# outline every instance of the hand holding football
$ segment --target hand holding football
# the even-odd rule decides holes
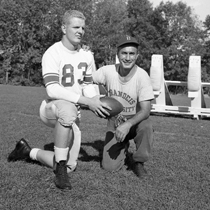
[[[116,99],[111,97],[105,96],[106,97],[102,97],[100,98],[101,102],[102,102],[107,105],[111,108],[112,108],[112,110],[106,109],[107,113],[108,111],[110,115],[106,117],[112,117],[117,115],[121,112],[123,111],[123,107],[121,103],[117,100]]]

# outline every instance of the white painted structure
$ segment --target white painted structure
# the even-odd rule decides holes
[[[151,66],[150,71],[150,75],[153,87],[155,98],[155,102],[152,106],[151,112],[162,113],[178,114],[185,115],[192,115],[193,118],[198,119],[203,116],[210,117],[210,108],[206,108],[206,106],[203,91],[203,87],[210,87],[210,83],[201,83],[201,56],[190,56],[189,61],[188,82],[176,81],[166,81],[164,78],[163,59],[163,55],[152,55]],[[187,86],[188,90],[188,97],[190,100],[190,106],[174,106],[172,102],[168,88],[169,85],[180,86]]]

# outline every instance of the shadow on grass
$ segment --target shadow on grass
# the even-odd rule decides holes
[[[77,158],[81,161],[88,162],[92,161],[99,162],[100,162],[100,166],[102,167],[101,163],[102,161],[102,156],[103,152],[104,142],[103,140],[96,140],[92,142],[82,143],[81,146],[80,153],[81,157]],[[126,170],[130,170],[134,172],[135,173],[134,163],[133,156],[132,158],[133,154],[132,152],[128,151],[127,152],[124,164],[126,166]],[[89,155],[83,147],[84,146],[86,146],[91,147],[96,150],[98,151],[99,155],[95,156]]]
[[[103,149],[104,141],[100,140],[96,140],[92,142],[81,143],[80,154],[80,158],[79,156],[78,160],[86,162],[94,161],[97,162],[101,162],[102,157],[102,153]],[[99,154],[97,155],[92,155],[88,154],[88,152],[83,148],[85,147],[91,147],[97,151],[98,151]],[[45,145],[44,146],[44,150],[53,151],[54,151],[54,144],[53,142]]]
[[[54,143],[53,142],[45,145],[44,146],[44,150],[53,151],[54,153]]]
[[[102,153],[103,149],[104,141],[100,140],[96,140],[92,142],[83,143],[81,144],[80,155],[79,160],[86,162],[94,161],[97,162],[101,162],[102,158]],[[89,155],[83,147],[84,146],[86,146],[91,147],[97,151],[98,151],[99,154],[97,156],[95,155]]]
[[[85,162],[92,162],[90,161],[100,162],[100,166],[101,165],[102,157],[104,142],[103,140],[96,140],[92,142],[89,142],[81,143],[80,153],[79,153],[80,155],[78,159],[79,160]],[[124,163],[127,168],[127,170],[130,170],[134,172],[134,161],[132,155],[133,155],[132,153],[128,151],[126,155],[125,163]],[[86,151],[84,147],[90,147],[94,149],[98,152],[98,155],[91,155]],[[45,145],[44,146],[44,150],[54,151],[54,143],[50,143]]]

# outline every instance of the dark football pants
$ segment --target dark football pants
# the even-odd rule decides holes
[[[120,169],[124,164],[126,156],[127,151],[129,146],[129,140],[134,139],[134,141],[136,145],[136,150],[134,154],[133,155],[133,160],[136,162],[146,162],[149,158],[151,154],[151,150],[153,141],[153,129],[152,124],[150,119],[147,119],[134,126],[130,129],[130,131],[123,142],[117,142],[115,136],[115,134],[111,131],[107,131],[104,145],[102,161],[102,166],[105,170],[112,171],[116,171]]]

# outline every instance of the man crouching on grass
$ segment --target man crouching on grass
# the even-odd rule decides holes
[[[120,63],[115,65],[108,65],[102,67],[93,73],[93,80],[95,83],[104,85],[107,89],[108,95],[119,101],[123,105],[124,109],[119,116],[110,118],[108,121],[107,130],[103,152],[102,166],[105,170],[112,171],[119,170],[124,164],[124,163],[129,145],[129,140],[134,139],[136,146],[136,151],[133,155],[133,159],[135,163],[133,169],[137,176],[141,178],[145,176],[146,172],[144,164],[149,158],[151,154],[151,149],[153,141],[153,129],[152,124],[149,118],[151,107],[151,101],[154,97],[153,90],[150,79],[146,71],[135,64],[138,57],[138,48],[139,44],[135,38],[130,36],[123,36],[119,41],[117,48],[117,55]]]

